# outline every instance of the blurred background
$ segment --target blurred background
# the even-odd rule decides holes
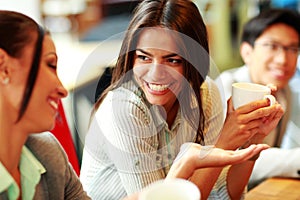
[[[24,1],[16,0],[0,0],[0,9],[19,11],[30,16],[49,29],[56,45],[59,59],[58,62],[58,74],[66,88],[69,90],[69,96],[63,100],[64,109],[71,132],[76,151],[79,161],[81,160],[81,154],[88,125],[90,115],[94,101],[99,79],[107,67],[112,66],[117,57],[122,39],[122,32],[126,30],[132,11],[139,2],[138,0],[28,0]],[[300,11],[300,0],[194,0],[198,7],[207,25],[212,59],[220,72],[229,68],[237,67],[243,64],[239,54],[239,42],[240,32],[244,23],[251,17],[257,14],[262,10],[271,7],[283,7]]]

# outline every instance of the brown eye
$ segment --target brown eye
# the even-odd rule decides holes
[[[169,63],[176,64],[181,64],[182,62],[182,60],[181,59],[177,59],[169,58],[168,61]]]
[[[143,61],[151,60],[146,56],[142,55],[138,55],[137,58]]]

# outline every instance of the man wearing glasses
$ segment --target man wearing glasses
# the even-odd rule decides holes
[[[273,94],[279,103],[285,108],[285,113],[275,130],[266,137],[266,143],[273,147],[263,152],[257,160],[251,177],[249,186],[252,187],[269,177],[277,176],[290,177],[300,177],[300,111],[300,107],[299,94],[290,86],[292,77],[295,75],[300,42],[300,17],[298,13],[291,10],[281,9],[270,9],[261,13],[257,16],[249,20],[244,26],[241,40],[240,53],[245,65],[241,67],[228,70],[221,73],[220,77],[222,81],[226,98],[227,100],[231,95],[231,84],[234,82],[251,82],[265,85],[272,84],[277,87],[277,91]]]

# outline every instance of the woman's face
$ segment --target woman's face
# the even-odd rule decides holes
[[[170,32],[162,28],[146,28],[141,33],[137,45],[134,57],[133,71],[136,79],[144,92],[148,101],[152,104],[164,106],[167,111],[173,105],[176,100],[176,97],[181,90],[183,78],[183,59],[177,54],[178,50],[174,37],[170,36]]]
[[[49,35],[45,35],[43,42],[42,49],[40,64],[38,73],[37,77],[29,103],[25,112],[19,123],[24,124],[23,129],[32,132],[38,132],[50,130],[53,128],[58,110],[58,106],[59,100],[67,95],[67,91],[62,85],[57,75],[56,68],[57,70],[57,56],[55,47],[53,42]],[[15,105],[17,108],[17,115],[19,111],[28,75],[30,69],[33,56],[34,49],[34,45],[32,43],[29,48],[25,49],[24,53],[21,58],[15,61],[15,69],[13,75],[13,85],[16,92],[14,93],[17,104]]]

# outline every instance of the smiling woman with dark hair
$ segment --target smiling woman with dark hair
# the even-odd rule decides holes
[[[123,41],[117,62],[113,72],[111,85],[104,91],[96,103],[94,116],[86,137],[81,170],[81,180],[88,194],[95,199],[118,199],[137,192],[151,183],[158,180],[166,178],[170,172],[176,172],[176,166],[180,168],[180,164],[173,163],[179,152],[182,145],[188,142],[197,143],[200,150],[202,145],[213,145],[220,149],[234,151],[241,147],[249,147],[248,141],[258,133],[265,137],[276,124],[284,112],[279,104],[270,107],[267,100],[253,102],[237,110],[230,109],[224,124],[224,115],[219,91],[213,80],[208,76],[210,61],[207,30],[203,20],[195,4],[189,0],[144,0],[136,8]],[[187,174],[187,178],[199,187],[203,199],[209,198],[216,199],[238,199],[242,197],[254,164],[254,159],[223,168],[216,162],[210,162],[211,166],[219,167],[200,169]],[[218,156],[221,160],[229,157]]]
[[[69,163],[66,155],[59,143],[51,133],[47,132],[53,128],[58,109],[58,104],[60,99],[67,96],[67,92],[61,83],[56,73],[57,57],[55,46],[49,34],[32,19],[22,14],[16,12],[0,10],[0,17],[0,132],[0,199],[7,199],[11,200],[20,199],[89,199],[83,190],[80,181]]]

